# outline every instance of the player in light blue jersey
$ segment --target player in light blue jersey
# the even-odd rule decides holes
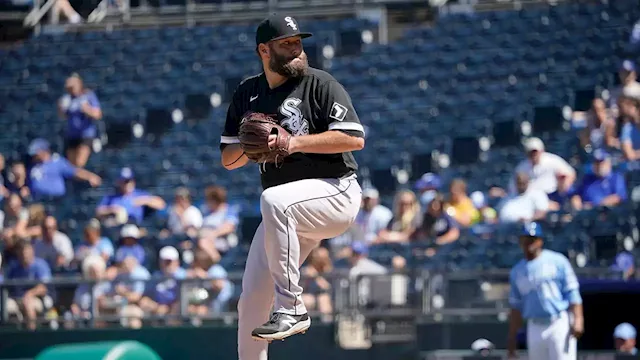
[[[520,244],[525,257],[512,268],[510,275],[510,290],[509,301],[511,308],[508,345],[509,358],[516,357],[517,340],[516,335],[522,324],[523,318],[527,323],[527,338],[528,358],[534,360],[575,360],[577,356],[577,340],[582,334],[584,330],[583,312],[578,280],[567,258],[562,254],[549,250],[543,249],[543,233],[539,223],[526,223],[520,238]]]

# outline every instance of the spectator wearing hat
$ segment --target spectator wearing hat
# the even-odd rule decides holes
[[[374,242],[382,230],[386,229],[393,216],[391,210],[379,203],[379,192],[373,188],[368,188],[363,190],[362,199],[362,206],[356,218],[354,225],[358,227],[365,242],[370,243]]]
[[[205,206],[203,223],[198,244],[200,248],[206,252],[212,259],[216,259],[216,253],[222,256],[238,245],[238,238],[236,234],[237,228],[240,221],[239,217],[240,207],[230,205],[227,200],[227,192],[223,187],[217,186],[208,186],[205,190]]]
[[[99,176],[83,168],[74,166],[66,159],[50,152],[50,146],[47,140],[41,139],[35,139],[29,144],[28,153],[34,160],[35,164],[29,171],[30,190],[34,199],[38,200],[42,198],[58,198],[66,195],[66,189],[65,180],[72,178],[87,181],[92,187],[96,187],[100,185],[102,181]]]
[[[387,274],[387,268],[368,258],[369,245],[367,243],[360,241],[356,241],[351,244],[351,255],[349,259],[349,277],[354,279],[361,275],[380,275]]]
[[[614,262],[611,266],[610,269],[615,272],[621,274],[623,279],[626,280],[630,279],[635,273],[635,260],[633,255],[630,252],[624,251],[616,255]]]
[[[146,207],[155,210],[161,210],[166,207],[166,203],[161,197],[152,195],[145,191],[137,189],[134,174],[131,168],[125,167],[121,169],[119,177],[116,183],[116,192],[103,198],[96,209],[96,217],[109,227],[114,226],[121,225],[127,222],[132,222],[138,225],[143,221]]]
[[[70,264],[74,257],[73,247],[71,241],[67,235],[58,230],[57,221],[53,216],[47,216],[42,225],[42,238],[33,240],[34,249],[36,257],[43,259],[47,262],[50,268],[55,270],[67,268]]]
[[[467,194],[467,186],[464,180],[459,178],[452,181],[449,188],[449,198],[444,207],[446,213],[454,219],[460,227],[466,228],[473,225],[475,219],[479,219],[479,214],[473,203]]]
[[[637,332],[634,326],[629,323],[624,322],[616,326],[613,336],[615,343],[615,348],[618,353],[622,354],[633,355],[637,355],[638,351],[636,347],[636,340]]]
[[[189,190],[183,187],[179,187],[175,193],[175,200],[174,204],[169,211],[169,215],[167,223],[167,228],[163,232],[166,237],[169,234],[178,236],[185,235],[191,238],[195,238],[203,223],[203,216],[199,209],[192,204],[192,197]]]
[[[104,302],[104,298],[111,289],[110,283],[105,281],[107,265],[102,257],[98,255],[90,255],[85,257],[81,264],[81,270],[83,279],[95,283],[81,283],[76,289],[74,293],[73,302],[70,309],[70,315],[66,315],[67,319],[70,317],[75,320],[86,320],[99,316],[99,306],[93,306]],[[69,327],[74,325],[72,322]]]
[[[180,267],[180,257],[177,249],[171,246],[164,246],[159,253],[159,270],[154,273],[150,282],[146,288],[145,295],[140,302],[140,307],[147,313],[159,316],[175,315],[179,314],[180,285],[180,281],[186,278],[186,271]]]
[[[94,218],[90,220],[84,229],[84,239],[77,247],[75,251],[75,261],[81,264],[87,256],[99,256],[104,260],[107,265],[109,265],[113,259],[114,253],[114,248],[111,240],[108,238],[101,235],[101,228],[99,220]]]
[[[93,141],[98,135],[98,131],[97,122],[102,119],[102,113],[100,103],[95,93],[91,90],[85,87],[81,77],[77,74],[73,74],[65,81],[65,90],[68,92],[60,99],[58,104],[60,117],[67,121],[65,137],[66,157],[74,166],[81,167],[85,166],[91,153],[91,148]]]
[[[121,263],[126,257],[132,257],[136,259],[138,264],[144,264],[146,258],[144,249],[138,242],[141,237],[139,228],[134,224],[128,224],[123,226],[120,233],[120,244],[115,253],[114,260],[117,263]]]
[[[547,194],[553,193],[557,188],[557,183],[556,174],[560,173],[566,175],[566,180],[569,186],[573,184],[576,178],[576,173],[569,163],[559,156],[545,151],[545,146],[541,139],[534,137],[527,139],[524,144],[524,148],[526,152],[527,158],[519,163],[515,169],[515,173],[523,173],[528,175],[529,181],[529,188],[539,190]],[[510,184],[510,194],[516,193],[515,181]]]
[[[597,149],[593,155],[593,172],[585,175],[581,183],[577,186],[575,194],[572,198],[573,207],[579,210],[583,208],[589,208],[599,206],[614,207],[627,200],[627,192],[625,180],[622,174],[612,170],[610,155],[603,150]]]
[[[416,182],[414,186],[421,206],[426,207],[437,194],[440,189],[441,185],[441,180],[439,176],[433,173],[429,172],[422,175]]]

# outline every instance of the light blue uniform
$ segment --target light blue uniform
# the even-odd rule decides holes
[[[571,304],[582,304],[582,299],[579,292],[579,284],[576,276],[567,258],[562,254],[544,249],[536,259],[528,261],[524,259],[514,266],[510,274],[510,289],[509,302],[512,308],[519,310],[527,323],[527,341],[530,359],[561,360],[571,360],[576,359],[577,344],[575,338],[570,335],[570,319],[566,311]]]

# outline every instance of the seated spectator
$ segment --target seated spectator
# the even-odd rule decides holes
[[[101,236],[101,229],[100,222],[94,218],[89,221],[84,230],[84,239],[77,247],[75,252],[76,254],[75,258],[76,262],[81,263],[89,256],[100,256],[106,264],[109,265],[113,259],[114,253],[114,248],[110,239],[106,237]]]
[[[566,175],[569,187],[573,184],[576,178],[576,171],[564,159],[557,155],[545,151],[544,143],[538,138],[533,137],[526,140],[524,146],[527,154],[527,158],[518,164],[514,173],[524,173],[528,176],[530,188],[539,190],[548,195],[557,189],[556,174],[560,173]],[[516,193],[516,187],[513,181],[510,185],[510,194]]]
[[[617,138],[617,134],[615,117],[613,111],[609,111],[604,100],[600,98],[596,98],[593,102],[591,110],[584,115],[586,119],[586,126],[579,134],[580,144],[584,148],[589,145],[594,149],[610,147],[613,148],[619,148],[619,142]],[[615,112],[617,113],[617,104]]]
[[[40,258],[46,261],[50,268],[55,270],[60,269],[67,268],[73,259],[74,255],[72,244],[68,236],[58,230],[57,221],[53,216],[47,216],[42,226],[42,238],[33,240],[33,245],[36,257]]]
[[[2,253],[0,253],[0,285],[3,282],[4,278],[2,263]]]
[[[351,244],[351,255],[349,258],[349,273],[348,275],[351,281],[357,281],[357,295],[359,304],[365,304],[369,303],[370,295],[370,280],[368,276],[385,275],[389,272],[385,267],[368,258],[368,246],[366,243],[357,241]]]
[[[226,254],[231,249],[236,247],[238,243],[238,239],[236,235],[237,227],[239,223],[239,208],[231,206],[227,203],[227,193],[224,188],[216,186],[208,186],[205,191],[206,210],[200,237],[198,244],[200,248],[206,252],[212,259],[216,259],[216,252],[218,256]]]
[[[11,193],[5,202],[4,211],[0,213],[2,231],[2,235],[4,239],[10,238],[14,236],[23,237],[27,236],[27,228],[29,217],[28,209],[23,206],[23,203],[19,195]]]
[[[571,199],[575,193],[574,186],[570,185],[565,174],[561,173],[556,174],[557,187],[556,191],[553,192],[548,195],[549,201],[549,211],[556,211],[571,212]]]
[[[23,162],[19,161],[16,161],[11,164],[10,172],[7,176],[5,184],[7,189],[9,193],[15,193],[21,196],[24,202],[30,200],[31,196],[29,188],[27,182],[27,177],[26,168]]]
[[[6,198],[9,194],[10,193],[6,186],[5,187],[6,183],[4,176],[6,163],[5,165],[5,157],[0,152],[0,199]]]
[[[175,195],[175,202],[169,211],[169,216],[167,224],[167,229],[163,232],[175,235],[185,235],[191,238],[195,238],[203,223],[203,219],[202,214],[198,208],[192,205],[192,198],[188,188],[177,188]]]
[[[70,308],[70,317],[76,321],[94,318],[99,316],[98,308],[97,304],[104,302],[104,298],[111,288],[110,283],[105,281],[106,271],[106,264],[103,258],[97,255],[89,255],[83,259],[81,269],[84,280],[92,281],[95,283],[83,283],[78,286],[75,291],[72,304]]]
[[[614,336],[615,346],[616,352],[620,354],[637,355],[639,350],[636,347],[636,340],[637,332],[635,328],[632,324],[626,323],[618,324],[614,330],[613,338]]]
[[[85,87],[81,77],[75,73],[66,79],[65,86],[66,94],[60,98],[58,105],[59,112],[59,116],[67,122],[65,137],[66,142],[65,149],[67,159],[76,167],[84,167],[88,161],[91,151],[93,141],[98,135],[98,131],[97,122],[102,119],[102,113],[100,103],[95,93],[91,90]]]
[[[616,255],[614,262],[611,266],[610,269],[615,272],[620,274],[623,280],[628,280],[632,278],[635,273],[635,260],[633,254],[626,251],[624,251]]]
[[[333,314],[332,297],[332,287],[330,282],[325,277],[330,274],[333,268],[329,252],[326,248],[320,247],[313,249],[306,261],[306,265],[302,268],[301,273],[303,276],[303,284],[301,284],[305,290],[302,296],[302,300],[308,310],[316,310],[326,315]]]
[[[132,222],[139,225],[143,220],[145,213],[145,207],[155,210],[161,210],[166,207],[166,203],[161,197],[152,195],[145,191],[137,189],[135,179],[133,172],[130,168],[126,167],[120,171],[120,175],[116,185],[116,193],[103,197],[96,210],[96,217],[109,227],[121,225],[128,222]]]
[[[121,261],[118,268],[118,273],[112,283],[110,290],[106,295],[100,305],[101,311],[107,314],[118,314],[122,321],[123,325],[134,328],[139,328],[142,324],[141,320],[144,315],[142,310],[137,306],[145,291],[146,282],[150,279],[150,275],[147,269],[140,265],[136,258],[132,256],[128,256]]]
[[[141,236],[139,228],[133,224],[128,224],[123,226],[120,233],[120,242],[118,247],[116,250],[114,259],[115,263],[121,263],[125,258],[130,257],[135,258],[138,264],[144,264],[146,258],[144,249],[138,242]]]
[[[40,258],[35,257],[33,246],[29,242],[23,241],[18,246],[19,260],[11,263],[7,268],[6,275],[6,280],[15,280],[38,281],[39,283],[35,285],[9,287],[9,298],[6,303],[7,307],[7,311],[11,314],[21,315],[26,318],[28,328],[32,330],[36,328],[36,316],[44,311],[44,305],[41,298],[48,293],[48,289],[45,284],[51,279],[51,270],[46,261]]]
[[[415,186],[416,191],[419,202],[421,206],[426,207],[437,194],[440,189],[441,184],[441,180],[439,176],[433,173],[425,173],[416,181]]]
[[[27,209],[29,214],[29,218],[27,224],[26,237],[31,238],[38,238],[42,236],[42,225],[47,215],[45,209],[44,205],[37,203],[29,205]]]
[[[578,186],[572,199],[573,207],[579,210],[584,208],[588,209],[597,206],[602,206],[611,207],[616,206],[627,199],[627,192],[625,180],[623,174],[613,171],[609,154],[602,150],[598,149],[594,153],[593,173],[586,174]]]
[[[434,242],[435,245],[444,245],[455,241],[460,237],[460,232],[456,221],[448,214],[444,211],[444,201],[443,196],[439,195],[430,202],[424,215],[421,224],[416,230],[412,237],[415,239],[422,240],[427,239]]]
[[[381,231],[376,242],[384,243],[385,242],[408,242],[412,235],[420,225],[422,221],[420,207],[415,195],[412,191],[406,190],[397,192],[394,203],[393,216],[386,229]]]
[[[37,200],[49,197],[57,198],[66,195],[66,190],[65,179],[74,178],[88,182],[92,187],[96,187],[100,185],[102,180],[99,176],[82,168],[75,167],[65,159],[56,154],[51,154],[48,141],[41,139],[34,139],[29,146],[28,154],[34,158],[35,164],[31,169],[29,173],[30,185],[30,190],[33,198]]]
[[[178,315],[180,310],[180,281],[186,278],[186,271],[180,267],[180,257],[177,249],[171,246],[164,246],[159,253],[159,270],[154,273],[150,282],[146,288],[145,296],[140,300],[140,307],[147,313],[161,317],[169,315]]]
[[[504,223],[525,222],[529,222],[543,219],[549,209],[549,202],[547,194],[537,188],[532,188],[529,184],[529,176],[523,172],[516,173],[516,186],[517,194],[508,196],[498,205],[499,217],[500,222]]]
[[[638,128],[640,123],[640,110],[637,101],[631,98],[625,97],[620,98],[620,115],[623,120],[624,124],[621,131],[620,137],[621,149],[626,160],[631,161],[635,161],[640,159],[640,129]]]
[[[479,215],[471,200],[466,193],[466,183],[461,179],[454,179],[450,185],[450,197],[445,206],[445,212],[454,219],[462,227],[468,227],[472,225],[474,220],[478,218]]]
[[[478,210],[478,214],[477,218],[472,221],[475,225],[488,224],[493,224],[497,223],[498,219],[496,210],[489,206],[483,193],[479,191],[474,191],[476,192],[471,193],[470,198],[472,202],[474,207]]]
[[[624,89],[638,85],[637,79],[636,64],[631,60],[622,60],[619,68],[618,75],[621,84],[613,88],[609,93],[609,97],[606,104],[611,111],[612,117],[616,117],[620,115],[620,110],[618,106],[620,98],[624,96]]]
[[[207,291],[208,295],[204,300],[210,299],[208,305],[197,299],[190,299],[189,312],[200,316],[204,316],[210,312],[216,314],[220,313],[226,310],[226,306],[233,294],[234,285],[228,279],[227,271],[220,265],[209,257],[206,252],[198,249],[195,253],[191,269],[186,272],[189,279],[200,279],[206,282],[193,286],[191,292],[203,289]]]
[[[370,243],[374,242],[382,230],[386,229],[394,214],[386,207],[380,204],[379,203],[379,194],[377,190],[372,188],[363,189],[363,196],[361,208],[355,220],[355,225],[359,227],[363,235],[365,242]]]

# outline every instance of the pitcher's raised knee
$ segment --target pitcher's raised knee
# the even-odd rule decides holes
[[[289,204],[284,203],[286,202],[286,194],[281,191],[276,187],[264,190],[262,194],[260,199],[261,203],[261,210],[263,217],[277,211],[278,212],[284,212]]]

